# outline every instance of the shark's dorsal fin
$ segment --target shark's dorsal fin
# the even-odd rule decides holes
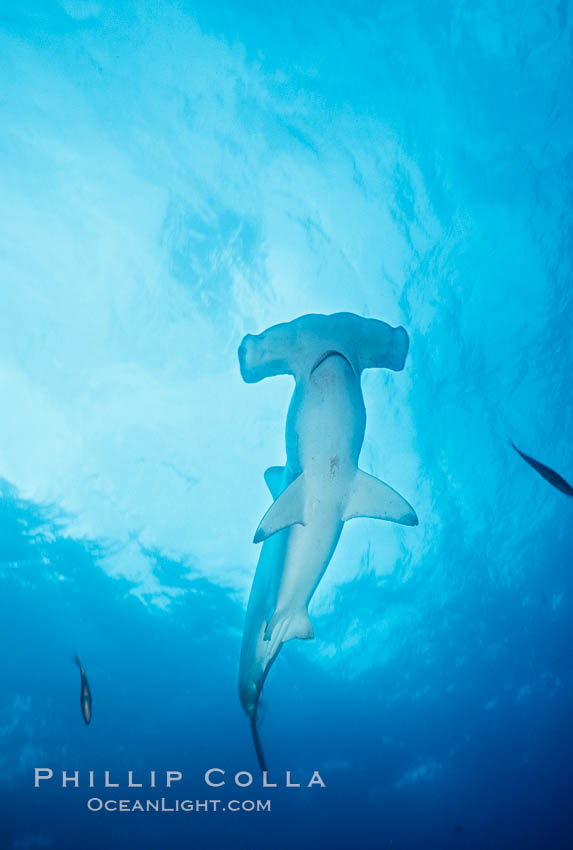
[[[414,510],[407,501],[388,485],[376,478],[360,470],[357,470],[342,517],[343,521],[359,517],[369,517],[391,521],[406,525],[414,526],[418,524],[418,519]]]
[[[267,511],[260,522],[254,537],[254,543],[259,543],[281,530],[294,524],[305,525],[303,512],[304,504],[304,474],[301,474],[283,491]]]
[[[274,500],[276,500],[282,491],[284,484],[284,478],[285,466],[271,466],[265,471],[264,476],[265,482]]]

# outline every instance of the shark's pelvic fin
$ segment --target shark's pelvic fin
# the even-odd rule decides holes
[[[270,642],[269,651],[269,656],[276,652],[281,644],[296,638],[305,640],[314,638],[314,631],[306,609],[301,609],[294,611],[276,611],[265,629],[264,640]]]
[[[349,495],[342,518],[344,522],[350,519],[360,517],[368,517],[391,521],[406,525],[413,526],[418,525],[418,518],[413,508],[407,501],[388,485],[376,478],[358,469],[351,487]]]
[[[271,466],[265,471],[264,476],[265,482],[274,500],[276,500],[282,491],[283,487],[285,467],[281,466]]]
[[[267,511],[260,522],[254,537],[254,543],[259,543],[281,530],[295,524],[305,525],[303,512],[304,506],[304,475],[302,474],[283,491]]]

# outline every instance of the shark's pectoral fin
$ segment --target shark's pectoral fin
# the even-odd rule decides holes
[[[369,517],[391,521],[406,525],[414,526],[418,524],[418,518],[412,506],[401,496],[388,485],[376,478],[358,469],[354,479],[342,518],[343,522],[356,517]]]
[[[264,640],[270,642],[269,651],[269,655],[273,655],[281,644],[296,638],[306,640],[314,638],[314,631],[306,609],[302,609],[294,611],[276,611],[267,626],[264,635]]]
[[[274,500],[276,500],[282,491],[284,486],[284,482],[285,466],[271,466],[265,471],[264,476],[265,482]]]
[[[277,532],[289,526],[296,524],[305,525],[303,511],[304,505],[303,480],[304,476],[300,475],[283,491],[267,511],[260,522],[254,537],[254,543],[262,542]]]

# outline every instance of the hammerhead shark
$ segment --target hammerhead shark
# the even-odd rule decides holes
[[[366,416],[360,380],[364,368],[403,369],[409,345],[406,329],[346,312],[330,315],[311,314],[269,328],[260,334],[244,336],[238,351],[241,375],[248,384],[283,373],[294,376],[295,384],[286,421],[286,466],[266,469],[265,479],[274,501],[261,520],[253,541],[263,543],[248,602],[240,659],[239,690],[241,703],[250,721],[254,744],[261,770],[267,770],[257,725],[257,714],[262,687],[283,643],[294,638],[309,639],[315,637],[307,607],[335,551],[345,521],[357,517],[371,517],[413,526],[419,522],[412,506],[387,484],[357,468],[364,436]]]

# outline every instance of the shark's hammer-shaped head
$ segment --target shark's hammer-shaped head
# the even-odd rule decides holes
[[[274,375],[291,374],[298,380],[309,375],[326,353],[338,353],[345,357],[357,376],[366,368],[386,368],[398,371],[403,369],[409,345],[408,336],[403,327],[393,327],[379,320],[365,318],[349,313],[337,313],[332,315],[312,314],[304,315],[290,322],[274,325],[257,335],[249,334],[244,337],[238,350],[241,375],[246,382],[253,383]]]
[[[277,349],[275,336],[269,332],[273,329],[269,329],[258,335],[248,334],[244,337],[238,350],[240,369],[243,380],[248,383],[255,383],[272,374],[279,374],[283,372],[284,358]]]

